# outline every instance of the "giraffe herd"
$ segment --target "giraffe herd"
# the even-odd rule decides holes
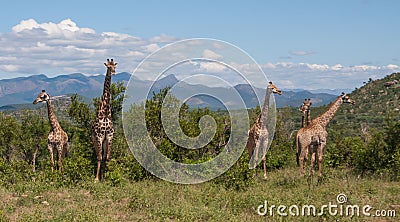
[[[295,141],[297,150],[296,157],[297,162],[300,168],[300,175],[304,175],[304,161],[308,161],[308,155],[311,155],[309,175],[314,172],[314,163],[318,163],[319,176],[322,176],[322,161],[327,138],[328,134],[326,130],[327,125],[332,119],[339,108],[344,103],[348,103],[352,104],[356,103],[343,92],[329,107],[324,113],[312,120],[310,112],[311,103],[311,99],[305,99],[299,110],[302,114],[302,124],[296,135]],[[115,74],[115,69],[117,65],[113,60],[107,59],[107,63],[103,63],[107,68],[101,100],[96,113],[96,117],[92,124],[91,131],[91,138],[97,159],[97,166],[96,170],[95,181],[103,179],[105,163],[111,159],[111,153],[113,136],[114,132],[110,102],[111,98],[110,86],[111,82],[111,76]],[[49,94],[44,89],[32,103],[46,102],[48,111],[48,115],[50,126],[50,131],[48,135],[48,148],[50,155],[52,170],[55,170],[54,155],[58,157],[57,164],[59,170],[63,171],[62,161],[68,151],[68,138],[67,134],[61,127],[53,111]],[[283,93],[270,81],[266,92],[265,101],[262,110],[257,119],[248,132],[248,138],[246,146],[250,159],[258,155],[254,153],[262,149],[264,176],[266,179],[266,147],[268,143],[267,116],[270,93],[275,93],[280,95]]]

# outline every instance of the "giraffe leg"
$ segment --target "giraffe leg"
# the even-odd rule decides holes
[[[323,151],[326,145],[326,143],[324,140],[320,145],[318,151],[318,167],[319,175],[321,178],[322,174],[322,165],[323,155]]]
[[[97,167],[95,181],[99,181],[100,172],[102,159],[102,143],[100,139],[94,139],[94,146],[97,158]]]
[[[265,180],[266,178],[267,180],[266,166],[266,156],[264,156],[262,160],[263,160],[263,165],[264,175],[263,175]]]
[[[105,145],[106,151],[106,161],[110,161],[111,157],[112,141],[113,137],[113,133],[109,133],[106,138],[106,147]]]
[[[58,147],[58,168],[62,173],[63,171],[62,161],[63,151],[63,145],[60,145],[60,147]]]
[[[314,147],[314,145],[310,145],[311,158],[310,163],[310,169],[309,173],[311,176],[314,172],[314,166],[316,158],[316,153]]]
[[[303,176],[304,174],[304,162],[306,159],[307,154],[305,149],[300,149],[299,160],[300,175]]]
[[[53,148],[52,144],[48,144],[48,149],[50,153],[51,165],[52,173],[54,170],[54,161]]]

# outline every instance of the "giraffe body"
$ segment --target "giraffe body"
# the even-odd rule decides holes
[[[99,104],[95,120],[92,124],[92,132],[91,137],[94,147],[95,152],[97,157],[97,164],[96,175],[95,180],[98,181],[99,179],[104,177],[104,169],[102,170],[100,169],[103,162],[105,167],[105,162],[110,160],[111,156],[112,142],[114,131],[111,112],[111,104],[110,106],[111,96],[110,88],[111,82],[111,77],[115,72],[115,68],[117,64],[111,58],[111,62],[108,58],[106,63],[104,63],[107,68],[104,84],[103,93],[100,104]]]
[[[269,99],[271,92],[281,95],[283,93],[275,86],[270,81],[267,89],[264,104],[261,112],[258,117],[256,121],[250,129],[248,134],[248,138],[246,146],[250,159],[253,164],[257,163],[258,151],[267,146],[268,142],[268,135],[267,124],[262,124],[267,122],[268,111],[269,103]],[[264,178],[266,178],[266,162],[265,151],[262,158],[263,162]],[[252,164],[249,166],[254,167],[256,166],[251,166]],[[253,162],[252,160],[253,157]]]
[[[322,176],[322,162],[324,151],[326,145],[326,141],[328,134],[326,128],[329,123],[333,118],[335,114],[339,108],[343,103],[349,103],[353,104],[356,103],[345,94],[344,93],[336,99],[330,106],[326,111],[313,120],[311,122],[308,126],[301,128],[297,133],[296,138],[297,154],[297,158],[300,169],[300,174],[303,175],[304,173],[304,161],[308,159],[308,154],[311,154],[310,173],[311,175],[314,170],[314,166],[316,159],[318,162],[318,166],[319,176]]]
[[[54,154],[58,157],[57,164],[59,170],[63,171],[62,161],[68,151],[69,144],[68,143],[68,138],[67,134],[61,127],[53,111],[49,95],[43,90],[38,96],[33,103],[34,104],[41,102],[46,102],[47,105],[48,115],[50,126],[50,131],[48,137],[48,148],[50,155],[52,170],[53,171],[55,167]]]

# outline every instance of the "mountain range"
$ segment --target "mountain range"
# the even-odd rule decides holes
[[[53,96],[70,95],[76,93],[84,97],[89,99],[100,96],[102,92],[104,79],[104,75],[97,75],[87,76],[80,73],[72,73],[74,74],[61,75],[50,78],[43,74],[0,80],[0,111],[14,109],[19,106],[13,104],[30,104],[43,88]],[[283,94],[275,97],[277,107],[293,106],[291,107],[299,106],[305,98],[311,98],[313,105],[318,106],[329,103],[336,98],[338,94],[334,94],[317,92],[312,92],[300,89],[295,90],[283,90]],[[146,98],[146,89],[151,87],[151,91],[158,92],[159,90],[168,86],[174,86],[179,80],[172,74],[160,79],[154,83],[152,81],[142,80],[134,77],[129,81],[135,81],[135,92],[129,92],[130,97],[126,99],[131,102],[141,102],[139,98]],[[218,95],[221,100],[225,102],[230,102],[234,90],[221,87],[211,87],[203,85],[194,85],[180,82],[180,88],[176,88],[176,92],[184,94],[188,93],[207,92],[212,95]],[[205,107],[207,106],[213,109],[224,108],[223,104],[217,100],[205,95],[198,95],[185,102],[190,106]],[[255,93],[249,85],[243,84],[239,84],[234,87],[243,99],[248,108],[254,107],[258,104]],[[112,77],[112,82],[122,82],[127,83],[131,77],[131,73],[121,72]],[[254,89],[263,96],[265,95],[265,89],[258,88]]]

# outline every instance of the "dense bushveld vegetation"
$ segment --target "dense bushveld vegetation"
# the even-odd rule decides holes
[[[111,190],[115,194],[120,186],[132,187],[137,182],[144,190],[146,186],[155,188],[150,183],[161,184],[172,189],[180,189],[159,180],[144,169],[131,154],[123,133],[121,118],[123,95],[125,89],[122,83],[112,84],[112,108],[115,131],[112,154],[112,160],[108,163],[104,182],[98,185],[92,185],[94,177],[95,156],[90,139],[90,126],[95,114],[94,110],[99,99],[94,99],[92,105],[83,101],[78,95],[72,96],[68,109],[58,113],[62,127],[68,133],[70,140],[70,147],[68,155],[64,162],[64,172],[51,172],[47,144],[47,135],[49,128],[47,116],[41,116],[36,112],[27,110],[15,117],[11,115],[0,114],[0,188],[21,194],[28,191],[37,192],[58,189],[88,189],[95,193]],[[323,184],[333,175],[344,175],[356,178],[367,178],[387,183],[400,181],[400,123],[398,112],[393,111],[398,105],[389,103],[398,98],[398,88],[375,92],[371,82],[349,95],[358,102],[354,107],[344,105],[331,123],[328,129],[329,134],[324,161],[324,177],[318,182]],[[205,115],[211,115],[218,125],[216,134],[213,139],[206,147],[196,150],[186,150],[172,143],[165,134],[160,123],[160,113],[162,102],[168,92],[167,88],[155,94],[141,106],[146,106],[146,122],[151,135],[159,150],[173,160],[188,163],[195,163],[205,161],[217,155],[224,149],[223,144],[229,137],[229,115],[225,110],[212,111],[207,108],[193,108],[183,105],[180,111],[180,124],[184,132],[191,137],[199,134],[198,120]],[[300,114],[296,109],[287,107],[278,110],[277,123],[274,140],[267,155],[267,166],[275,177],[279,175],[280,179],[275,182],[289,188],[307,189],[295,179],[303,180],[294,176],[297,172],[295,160],[294,136],[300,125]],[[208,192],[203,189],[216,193],[222,187],[226,196],[230,192],[247,192],[250,196],[249,188],[256,189],[264,182],[254,177],[254,172],[248,169],[248,157],[246,151],[233,167],[221,176],[207,183],[214,189],[203,185],[196,186],[192,192]],[[135,194],[143,198],[127,204],[140,211],[144,207],[155,203],[141,195],[137,189]],[[260,110],[259,107],[249,110],[250,124],[254,122]],[[325,110],[326,106],[312,109],[313,118]],[[385,108],[379,105],[384,95],[391,98],[385,102]],[[0,216],[8,210],[0,208]],[[203,220],[211,216],[205,214]],[[361,116],[356,113],[363,111]],[[373,93],[373,97],[366,94]]]

